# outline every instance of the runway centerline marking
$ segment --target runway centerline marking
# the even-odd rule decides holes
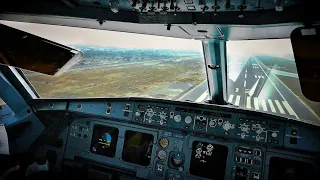
[[[235,92],[238,92],[239,91],[239,87],[238,89],[237,87]]]

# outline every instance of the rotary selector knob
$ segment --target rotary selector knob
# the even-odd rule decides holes
[[[179,153],[172,155],[170,159],[171,159],[171,162],[173,166],[177,167],[181,167],[183,165],[184,161],[184,156]]]
[[[216,119],[212,120],[212,118],[209,122],[209,126],[212,127],[216,127],[217,124]]]
[[[167,158],[167,152],[166,151],[161,149],[161,150],[158,151],[158,158],[161,160],[163,160]]]
[[[257,134],[260,134],[264,131],[262,130],[264,129],[260,128],[257,130],[256,131]]]
[[[190,116],[186,116],[185,119],[185,123],[190,124],[192,122],[192,118]]]
[[[163,111],[159,113],[159,115],[160,119],[161,119],[165,120],[167,116],[167,113],[166,113]]]
[[[135,114],[135,116],[140,117],[141,115],[141,113],[137,111]]]
[[[174,119],[176,122],[180,122],[181,120],[181,116],[180,115],[176,115],[175,114]]]
[[[239,125],[241,126],[239,127],[243,133],[244,132],[249,133],[249,125],[247,125],[244,123]]]
[[[276,132],[272,132],[274,133],[271,133],[271,137],[276,138],[277,137],[277,133]]]
[[[150,118],[155,115],[155,113],[152,109],[148,109],[147,112],[147,116],[151,117]]]
[[[222,126],[225,131],[229,131],[227,130],[231,129],[231,125],[229,121],[225,121]]]

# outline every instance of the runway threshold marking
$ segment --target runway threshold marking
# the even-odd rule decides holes
[[[230,95],[228,99],[228,102],[231,103],[232,103],[232,102],[234,95]]]
[[[272,100],[268,99],[268,103],[270,107],[272,112],[275,113],[276,113],[276,110],[273,104]]]
[[[281,114],[285,114],[285,112],[280,103],[278,100],[275,100],[275,102]]]

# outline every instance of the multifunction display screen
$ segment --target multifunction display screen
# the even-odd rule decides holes
[[[198,176],[211,179],[220,180],[224,180],[225,175],[226,161],[227,161],[228,149],[226,146],[197,141],[194,141],[192,147],[192,154],[190,168],[189,170],[192,175]]]
[[[125,140],[123,149],[122,158],[124,161],[144,166],[148,166],[150,163],[153,145],[154,138],[153,135],[134,131],[129,131],[128,129],[125,134]]]
[[[118,139],[119,130],[116,128],[107,126],[99,125],[95,125],[94,127],[93,134],[91,142],[91,146],[90,151],[93,153],[108,157],[114,157],[116,152],[116,148]]]

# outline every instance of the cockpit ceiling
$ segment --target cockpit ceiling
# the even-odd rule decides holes
[[[144,34],[191,39],[198,39],[202,40],[209,39],[234,40],[261,39],[266,39],[289,38],[292,31],[296,28],[302,26],[302,23],[297,23],[265,25],[223,25],[201,24],[193,25],[195,24],[172,24],[168,26],[168,24],[144,24],[110,21],[106,21],[101,25],[95,20],[91,19],[73,18],[56,16],[17,14],[9,14],[5,13],[0,15],[0,19],[4,20],[26,22],[46,24],[66,26],[88,28],[106,30],[125,32]],[[6,24],[5,21],[0,22]]]
[[[14,2],[8,1],[0,5],[0,12],[6,13],[23,14],[46,15],[66,16],[76,18],[83,18],[94,19],[100,22],[107,21],[113,21],[146,24],[215,24],[238,25],[255,25],[305,22],[306,20],[309,22],[319,20],[319,14],[316,7],[306,1],[294,0],[282,1],[284,0],[218,0],[214,1],[202,0],[145,0],[67,0],[55,1],[51,0],[47,1],[35,0],[29,1],[22,1],[18,3]]]

